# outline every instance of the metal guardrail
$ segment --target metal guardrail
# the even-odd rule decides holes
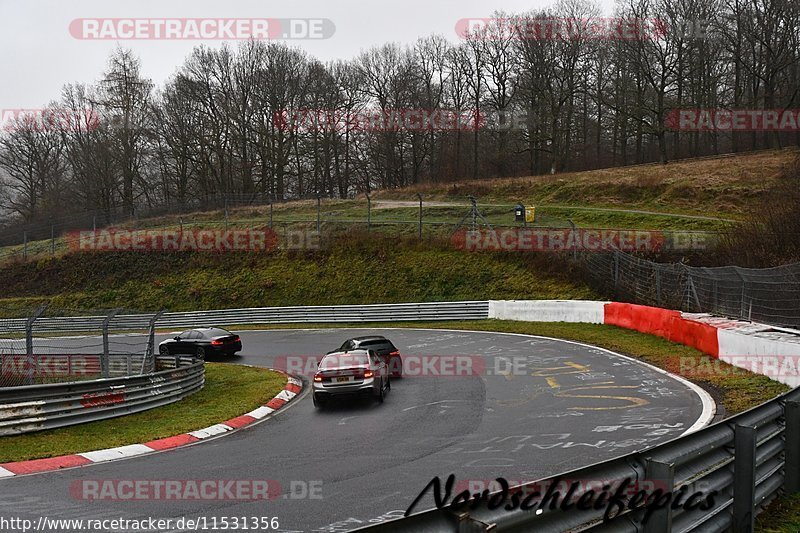
[[[322,323],[339,323],[486,319],[488,315],[489,301],[467,301],[459,302],[404,303],[388,304],[321,306],[273,307],[164,313],[154,321],[157,327],[189,327],[252,324],[317,322]],[[90,331],[102,331],[105,316],[85,316],[81,317],[42,317],[35,320],[35,332]],[[118,330],[147,330],[153,314],[137,314],[133,315],[116,315],[113,319],[113,327]],[[3,319],[3,330],[25,332],[27,319]]]
[[[156,356],[156,364],[161,370],[149,374],[88,381],[0,388],[0,436],[20,434],[110,418],[138,412],[175,402],[201,389],[205,383],[204,361],[190,357]]]
[[[779,494],[800,492],[800,387],[759,406],[691,434],[649,449],[508,489],[528,496],[535,490],[541,491],[538,499],[532,499],[528,510],[505,510],[502,505],[493,509],[490,505],[491,495],[474,507],[456,509],[446,506],[356,530],[363,533],[520,532],[550,533],[572,531],[651,533],[687,532],[752,532],[754,516]],[[686,486],[685,497],[700,491],[704,496],[714,491],[714,504],[687,511],[682,504],[673,510],[671,502],[645,519],[646,509],[627,509],[604,522],[605,505],[587,510],[562,509],[560,505],[573,481],[580,483],[569,501],[577,503],[584,494],[594,490],[596,502],[602,486],[607,484],[611,495],[627,477],[636,489],[626,494],[626,504],[637,490],[671,492],[676,499]],[[561,499],[554,510],[548,503],[539,511],[539,505],[550,486],[559,488]],[[428,491],[423,502],[432,501],[432,491]]]

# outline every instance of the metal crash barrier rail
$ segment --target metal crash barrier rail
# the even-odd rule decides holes
[[[105,419],[138,412],[175,402],[201,389],[205,383],[204,361],[189,357],[156,356],[156,372],[146,374],[88,381],[79,381],[0,388],[0,436],[19,434]]]

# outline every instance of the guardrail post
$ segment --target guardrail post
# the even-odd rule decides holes
[[[147,344],[146,352],[143,359],[140,373],[145,375],[145,366],[148,361],[152,361],[152,366],[151,371],[155,369],[154,339],[155,322],[164,314],[165,310],[162,309],[151,317],[149,321],[148,343]]]
[[[102,377],[106,378],[109,377],[110,366],[109,339],[109,327],[110,321],[121,311],[118,309],[113,310],[105,317],[102,328],[103,342],[103,354],[101,358],[101,369]]]
[[[672,492],[674,488],[674,465],[670,463],[664,463],[648,458],[647,457],[645,467],[645,479],[651,481],[655,482],[655,489],[661,489],[665,492]],[[643,533],[670,533],[672,530],[672,511],[670,506],[666,506],[655,511],[644,526]]]
[[[34,312],[26,321],[25,327],[26,349],[26,360],[27,364],[25,382],[26,385],[30,385],[34,384],[35,378],[35,369],[36,363],[33,351],[34,351],[33,340],[33,329],[35,321],[44,313],[46,306],[41,306],[34,311]]]
[[[754,529],[754,523],[756,451],[756,442],[757,432],[756,428],[737,424],[735,428],[734,443],[734,473],[733,496],[733,531],[740,533],[752,533]]]
[[[785,455],[784,476],[784,488],[787,493],[795,493],[800,492],[800,402],[791,400],[786,402],[784,409],[785,427],[784,433],[785,437],[785,442],[784,451]]]
[[[369,194],[365,194],[368,204],[368,210],[367,215],[368,215],[367,219],[368,225],[368,232],[371,231],[371,199]]]

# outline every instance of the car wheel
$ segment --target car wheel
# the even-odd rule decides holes
[[[202,347],[197,347],[195,354],[198,359],[204,359],[205,357],[205,349]]]
[[[383,403],[385,398],[385,390],[383,381],[381,381],[379,388],[379,394],[378,392],[377,400],[379,403]]]
[[[169,356],[169,350],[167,346],[163,345],[159,347],[159,354],[162,356]]]
[[[325,403],[324,401],[319,398],[318,398],[317,394],[313,393],[312,394],[312,400],[314,407],[320,409],[324,407]]]

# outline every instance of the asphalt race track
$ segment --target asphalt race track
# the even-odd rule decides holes
[[[240,333],[245,350],[231,362],[268,367],[285,366],[284,356],[317,356],[338,347],[347,336],[378,332],[390,338],[405,356],[468,356],[477,375],[441,375],[446,366],[435,366],[437,357],[426,358],[433,366],[408,369],[419,374],[394,381],[384,404],[368,401],[343,402],[319,411],[314,408],[307,388],[289,407],[262,423],[210,441],[169,452],[64,471],[0,480],[0,516],[30,518],[81,518],[86,519],[212,517],[278,517],[281,531],[345,531],[400,515],[433,477],[455,474],[461,483],[505,477],[514,483],[541,478],[644,448],[681,435],[700,419],[704,408],[699,395],[684,383],[647,366],[596,348],[557,340],[500,334],[426,330],[278,330]],[[78,480],[255,480],[272,480],[281,493],[271,501],[82,500],[69,491]],[[433,507],[433,499],[428,495],[416,510]]]

